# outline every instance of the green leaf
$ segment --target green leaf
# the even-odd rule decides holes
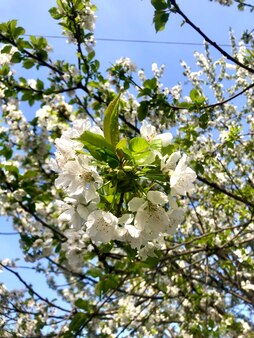
[[[92,144],[88,144],[84,146],[96,160],[107,163],[111,168],[115,168],[119,166],[119,161],[115,153],[108,149],[102,149],[95,146],[90,145]]]
[[[150,147],[150,145],[146,140],[141,137],[135,137],[130,141],[130,145],[129,146],[132,153],[133,158],[136,164],[141,166],[148,165],[154,162],[155,158],[155,156],[152,147]]]
[[[52,18],[56,20],[58,20],[63,16],[57,11],[59,10],[55,7],[53,7],[49,9],[49,12]]]
[[[204,174],[204,168],[202,164],[198,162],[197,162],[193,165],[195,166],[195,170],[197,173]]]
[[[30,35],[30,40],[33,46],[37,45],[37,40],[36,36],[32,35]]]
[[[12,174],[16,177],[18,177],[19,173],[19,170],[16,166],[12,165],[5,165],[4,168],[5,166],[5,170]]]
[[[169,13],[167,13],[163,10],[156,10],[154,16],[153,20],[155,27],[156,32],[158,32],[164,30],[164,29],[169,17]]]
[[[38,176],[38,172],[34,170],[29,170],[25,172],[22,178],[24,180],[32,180],[30,179]]]
[[[90,308],[90,304],[88,300],[83,300],[80,298],[76,300],[74,304],[75,304],[75,306],[88,312],[89,308]]]
[[[144,171],[146,177],[152,179],[153,181],[155,180],[163,182],[167,182],[168,180],[168,179],[159,169],[155,168],[144,167],[143,169],[143,173]]]
[[[138,117],[139,121],[143,121],[146,117],[148,115],[150,102],[148,101],[142,101],[139,106],[137,110],[138,113]]]
[[[11,148],[4,146],[3,149],[0,150],[0,155],[3,155],[7,161],[8,160],[12,157],[13,152]]]
[[[208,124],[209,118],[208,119],[208,115],[209,114],[206,113],[202,114],[199,118],[199,126],[204,129],[206,129]]]
[[[115,148],[118,149],[122,149],[127,148],[127,138],[124,138],[122,139],[117,143]]]
[[[190,92],[189,97],[190,95],[191,100],[195,103],[199,104],[203,104],[205,102],[205,98],[200,91],[196,89],[192,89]]]
[[[100,246],[100,251],[103,253],[108,253],[112,250],[113,246],[113,243],[111,242],[107,243],[105,243]]]
[[[57,2],[57,5],[60,9],[65,10],[65,8],[64,3],[60,0],[55,1]]]
[[[11,61],[11,63],[19,63],[22,59],[22,57],[20,53],[19,52],[15,52],[12,56]]]
[[[87,276],[88,275],[95,278],[99,277],[103,274],[102,273],[101,269],[97,268],[91,268],[93,269],[89,269],[87,272]]]
[[[36,85],[36,89],[41,91],[42,90],[44,89],[44,82],[39,79],[37,79]]]
[[[11,20],[7,22],[8,27],[11,32],[14,32],[15,28],[16,30],[17,20]]]
[[[104,137],[98,134],[93,133],[88,131],[86,131],[76,140],[78,140],[83,143],[84,147],[88,150],[93,157],[99,161],[102,161],[108,163],[110,167],[115,168],[119,165],[119,161],[115,151],[114,147],[106,141]]]
[[[104,134],[106,141],[113,145],[115,147],[119,140],[119,124],[118,120],[119,110],[120,97],[120,93],[109,105],[106,110],[104,116],[104,122],[103,124]]]
[[[154,89],[157,87],[157,82],[156,78],[151,78],[153,79],[148,79],[144,81],[144,86],[145,88]]]
[[[127,145],[127,139],[125,138],[119,141],[116,146],[116,152],[118,156],[118,158],[122,159],[123,158],[130,160],[132,159],[132,154]]]
[[[10,45],[5,45],[1,50],[2,55],[3,53],[7,53],[6,54],[10,53],[10,52],[12,48],[12,46]]]
[[[87,315],[85,313],[79,312],[77,313],[76,313],[72,319],[72,320],[69,326],[69,330],[76,333],[81,327],[84,323],[87,317]]]
[[[19,51],[20,50],[27,49],[31,49],[33,48],[31,44],[27,41],[22,39],[19,39],[17,43]]]
[[[151,0],[151,3],[156,10],[160,10],[167,9],[168,7],[167,3],[163,0]]]
[[[89,83],[88,81],[88,86],[94,88],[99,88],[99,83],[95,81],[90,81]]]
[[[179,105],[177,106],[184,108],[189,109],[194,105],[192,103],[186,102],[182,102],[177,104]]]
[[[3,65],[0,69],[0,75],[5,76],[7,76],[8,75],[10,71],[10,66],[9,68],[8,64],[3,64]],[[6,96],[6,93],[5,94]]]
[[[157,266],[159,264],[160,260],[160,258],[155,256],[153,257],[148,257],[145,262],[145,263],[149,268],[153,268]]]
[[[23,66],[25,69],[29,69],[33,67],[35,63],[35,61],[31,59],[25,59],[23,62]]]
[[[144,138],[140,137],[136,137],[130,140],[130,150],[133,152],[142,152],[148,148],[149,144]]]
[[[87,144],[88,143],[99,148],[103,149],[105,148],[110,150],[114,152],[114,147],[102,136],[98,134],[93,133],[89,131],[85,131],[77,140],[81,142],[86,146]]]
[[[152,164],[155,160],[155,156],[153,151],[152,151],[148,148],[146,151],[138,153],[134,153],[133,156],[135,163],[139,166],[146,166]]]
[[[24,35],[25,33],[25,29],[22,27],[16,27],[14,31],[14,35],[16,38],[21,35]]]
[[[104,277],[103,275],[101,279],[96,286],[96,292],[99,296],[100,295],[107,292],[109,290],[115,289],[118,285],[119,283],[119,279],[117,275],[105,275]]]

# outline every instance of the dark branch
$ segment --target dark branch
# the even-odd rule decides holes
[[[50,306],[58,309],[65,312],[70,313],[70,310],[68,310],[57,305],[48,300],[48,299],[41,296],[33,289],[31,285],[27,284],[27,283],[18,273],[14,271],[10,268],[5,265],[4,266],[1,262],[0,264],[1,266],[8,271],[15,275],[19,280],[28,290],[30,292],[34,295],[38,297],[38,299],[39,299],[44,302]]]
[[[238,60],[228,53],[223,49],[215,42],[210,39],[206,34],[189,19],[182,11],[178,5],[177,5],[175,0],[171,0],[171,4],[175,7],[174,8],[173,12],[178,13],[185,21],[188,24],[205,39],[205,41],[212,45],[215,49],[216,49],[224,56],[229,60],[233,62],[233,63],[246,70],[253,74],[254,74],[254,69],[247,66]]]
[[[247,205],[252,208],[254,208],[254,203],[248,200],[227,190],[223,187],[219,186],[217,183],[213,182],[211,182],[207,179],[198,175],[198,177],[197,175],[198,180],[215,189],[238,201],[243,203]]]

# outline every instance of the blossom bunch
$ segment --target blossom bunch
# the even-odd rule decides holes
[[[188,159],[186,155],[181,155],[180,151],[173,151],[171,143],[172,137],[171,133],[157,134],[154,126],[144,120],[140,129],[140,136],[129,139],[116,137],[118,129],[111,121],[120,99],[116,98],[106,110],[104,120],[104,132],[88,119],[74,121],[72,127],[64,131],[60,139],[56,139],[56,148],[55,157],[51,162],[52,168],[58,175],[55,181],[56,188],[64,191],[66,197],[57,203],[60,208],[59,221],[68,222],[69,228],[84,231],[87,238],[96,244],[105,243],[112,241],[123,242],[128,244],[139,252],[140,256],[152,255],[155,249],[163,249],[164,237],[175,233],[179,224],[184,220],[184,208],[179,205],[179,196],[183,196],[193,191],[196,174],[188,165]]]
[[[69,43],[79,44],[82,38],[85,45],[87,51],[91,52],[95,43],[94,37],[92,33],[94,29],[95,25],[96,16],[95,15],[96,6],[92,4],[89,0],[78,0],[74,2],[67,0],[59,0],[57,3],[58,7],[51,8],[50,13],[54,19],[61,20],[61,24],[63,28],[63,34],[67,36]]]

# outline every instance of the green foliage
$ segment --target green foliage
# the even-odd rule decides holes
[[[130,140],[130,150],[134,153],[140,153],[146,151],[149,146],[149,144],[144,138],[138,137],[136,137]]]
[[[89,312],[90,306],[90,305],[89,301],[85,300],[79,298],[79,299],[76,300],[75,303],[74,303],[77,308],[84,310],[87,312]]]
[[[69,327],[69,331],[68,331],[62,336],[65,338],[70,338],[78,332],[86,320],[87,319],[87,315],[85,313],[81,312],[77,312],[72,319],[70,324]]]
[[[62,15],[61,15],[56,7],[53,7],[49,9],[49,12],[52,18],[56,20],[57,20],[61,19]]]
[[[200,105],[204,104],[206,99],[205,98],[200,91],[196,89],[193,89],[191,90],[189,95],[193,103],[198,104],[196,105]]]
[[[99,161],[102,161],[107,163],[113,168],[115,168],[119,163],[118,159],[115,152],[114,147],[109,143],[106,140],[103,136],[87,131],[86,131],[76,140],[78,140],[83,143],[85,148],[90,152],[93,157]]]
[[[119,277],[115,275],[109,274],[110,275],[105,275],[101,277],[99,282],[97,283],[95,292],[96,292],[99,297],[103,297],[101,296],[106,293],[110,290],[113,290],[118,286],[119,282]]]
[[[138,109],[138,117],[139,121],[143,121],[147,116],[149,111],[150,102],[148,101],[141,101],[139,106]]]
[[[11,40],[13,41],[19,37],[20,36],[25,34],[25,30],[23,27],[17,26],[17,20],[11,20],[7,22],[5,22],[0,24],[0,30],[2,34],[5,34],[6,38]],[[1,37],[3,43],[4,42],[6,41],[5,38]]]
[[[170,1],[162,0],[152,0],[151,2],[153,6],[155,9],[153,20],[156,32],[158,32],[164,30],[164,29],[169,17],[169,13],[168,10],[170,7]]]
[[[119,112],[120,97],[120,93],[109,105],[106,110],[104,114],[104,119],[103,126],[104,134],[106,141],[113,145],[113,147],[115,147],[119,140],[119,124],[118,120]]]
[[[169,13],[165,12],[167,11],[160,10],[159,11],[155,11],[154,18],[153,20],[156,32],[157,32],[161,31],[165,29],[165,26],[169,18]]]

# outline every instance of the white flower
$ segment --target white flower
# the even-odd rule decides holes
[[[5,266],[12,266],[12,262],[11,259],[7,258],[1,260],[1,264]]]
[[[166,212],[162,206],[154,204],[148,201],[146,201],[138,210],[135,218],[134,225],[139,229],[143,231],[144,231],[143,235],[150,239],[154,239],[158,236],[160,232],[164,232],[166,231],[166,227],[169,225],[169,221],[168,216]]]
[[[67,162],[63,167],[63,171],[59,175],[55,182],[56,187],[64,189],[70,196],[77,195],[83,193],[85,189],[88,189],[91,196],[90,201],[95,195],[96,185],[102,182],[102,180],[97,171],[95,166],[90,165],[90,158],[84,155],[80,155],[73,160]]]
[[[55,160],[53,159],[51,162],[52,169],[57,172],[61,172],[61,171],[63,167],[66,163],[68,161],[75,158],[76,151],[79,151],[83,149],[83,145],[80,141],[73,140],[66,138],[61,138],[55,140],[56,147],[57,151],[55,154]],[[52,161],[56,161],[54,165]]]
[[[128,204],[129,210],[133,212],[136,212],[141,206],[142,205],[146,202],[145,201],[143,198],[134,197]]]
[[[153,242],[148,242],[143,248],[139,249],[139,255],[142,260],[144,260],[148,257],[156,257],[155,252],[154,254],[154,249],[155,251],[156,247]]]
[[[166,133],[161,134],[157,134],[156,129],[156,128],[144,120],[143,122],[142,120],[142,125],[140,129],[141,136],[149,142],[153,140],[160,139],[163,147],[165,147],[171,143],[172,138],[172,134],[168,132]]]
[[[105,243],[119,238],[119,231],[118,222],[118,218],[113,215],[112,213],[103,211],[101,210],[95,210],[88,216],[86,224],[87,228],[87,233],[90,238],[96,242],[100,242]]]
[[[171,93],[173,97],[175,100],[179,100],[181,96],[181,93],[182,89],[180,85],[177,85],[171,88]]]
[[[130,58],[126,57],[123,57],[116,61],[117,66],[118,65],[121,65],[125,70],[127,72],[135,72],[137,68],[136,69],[136,65],[132,62]]]
[[[179,151],[171,154],[170,156],[166,155],[161,159],[161,169],[163,173],[168,174],[170,173],[175,169],[177,161],[179,160],[181,156],[180,151]]]
[[[194,189],[194,187],[193,183],[197,177],[195,172],[189,167],[187,166],[188,160],[187,161],[187,156],[184,154],[182,158],[181,158],[174,171],[170,178],[170,185],[173,191],[174,192],[180,195],[185,195],[190,192]]]
[[[182,208],[178,208],[178,209],[173,210],[168,213],[169,223],[169,227],[168,227],[166,232],[171,235],[175,233],[176,231],[177,226],[183,222],[185,217],[184,216],[184,211]]]
[[[124,236],[124,240],[125,238],[127,242],[128,240],[128,236],[130,236],[133,238],[138,238],[140,235],[141,231],[131,224],[132,223],[134,218],[132,214],[123,214],[119,219],[119,224],[123,226],[122,231],[123,229],[122,233]]]
[[[159,191],[149,191],[147,194],[147,199],[153,203],[154,204],[164,205],[168,202],[168,198],[167,195]]]
[[[76,153],[82,151],[84,146],[81,142],[77,140],[85,131],[89,131],[103,136],[102,130],[97,126],[92,125],[89,119],[78,119],[73,122],[73,127],[69,128],[63,132],[61,138],[55,139],[56,148],[57,150],[55,154],[55,159],[51,159],[50,165],[52,169],[57,172],[61,172],[63,167],[68,161],[73,159],[76,157]],[[50,114],[50,111],[47,111],[47,114]],[[47,107],[49,106],[44,106]]]
[[[66,221],[70,222],[70,226],[75,228],[80,229],[82,225],[87,218],[90,213],[96,209],[97,204],[99,201],[98,193],[93,199],[93,201],[90,200],[90,196],[89,195],[89,200],[85,197],[90,194],[88,193],[90,192],[86,191],[84,193],[77,196],[73,196],[73,198],[66,197],[63,201],[56,201],[62,212],[58,218],[61,221]]]
[[[13,196],[17,201],[21,201],[23,197],[27,195],[27,193],[22,189],[18,189],[13,192]]]
[[[157,129],[146,121],[144,121],[146,120],[142,121],[142,125],[140,129],[141,136],[148,141],[151,141],[157,135],[156,130]]]
[[[173,137],[171,133],[167,132],[168,133],[159,134],[154,137],[154,139],[160,139],[163,147],[164,147],[168,146],[171,142]]]
[[[241,287],[245,290],[249,291],[250,290],[254,291],[254,284],[253,284],[248,280],[244,281],[241,281]]]
[[[71,223],[75,228],[80,228],[82,224],[82,220],[79,214],[76,209],[77,205],[77,200],[76,200],[72,198],[65,198],[64,201],[56,201],[57,206],[62,210],[62,211],[59,217],[57,218],[61,221],[67,221]]]
[[[147,195],[147,200],[140,198],[134,198],[130,201],[128,205],[130,211],[137,212],[134,221],[134,226],[142,232],[141,236],[143,241],[146,240],[146,241],[157,238],[160,232],[165,233],[166,229],[169,224],[168,214],[162,206],[168,202],[168,197],[161,192],[157,191],[149,191]]]
[[[78,119],[74,121],[73,122],[73,127],[67,130],[62,134],[62,138],[68,139],[72,139],[77,138],[81,136],[83,132],[88,131],[98,134],[102,136],[103,136],[103,132],[102,131],[98,126],[93,126],[90,121],[89,119]]]

